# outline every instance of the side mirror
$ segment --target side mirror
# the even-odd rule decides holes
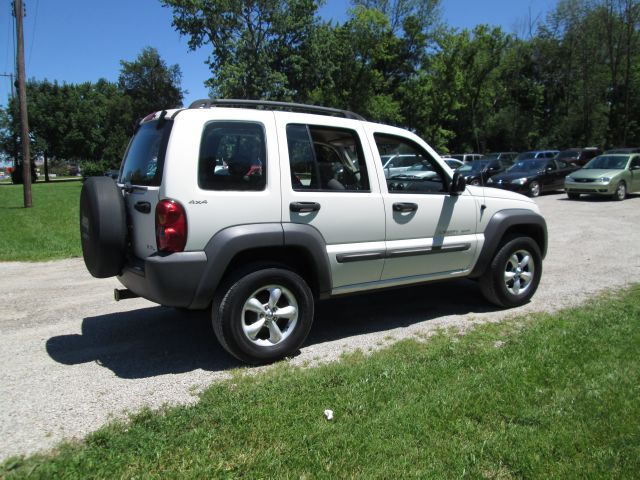
[[[460,175],[459,171],[455,171],[453,175],[452,180],[450,186],[449,193],[452,195],[458,195],[464,192],[466,188],[466,181],[464,177]]]
[[[635,166],[631,166],[630,170],[640,170],[640,165],[633,165]]]

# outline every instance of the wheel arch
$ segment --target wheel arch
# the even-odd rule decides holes
[[[546,222],[542,216],[534,211],[523,209],[507,209],[495,213],[488,223],[484,233],[485,238],[483,246],[477,260],[474,268],[469,276],[471,278],[477,278],[481,276],[489,266],[493,256],[507,238],[512,238],[518,236],[527,236],[532,238],[539,247],[542,258],[544,259],[546,255],[548,242]]]
[[[240,271],[244,266],[270,263],[274,265],[285,265],[306,280],[315,296],[324,298],[331,290],[331,273],[324,239],[315,228],[306,225],[271,223],[272,224],[261,224],[241,225],[227,228],[215,234],[204,248],[208,261],[190,308],[206,308],[212,300],[223,279],[235,272]]]

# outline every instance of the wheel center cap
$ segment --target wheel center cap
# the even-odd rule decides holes
[[[522,270],[519,266],[517,269],[516,267],[516,271],[515,273],[519,275],[520,274],[522,273]]]
[[[265,317],[267,321],[272,321],[274,318],[274,312],[269,308],[267,308]]]

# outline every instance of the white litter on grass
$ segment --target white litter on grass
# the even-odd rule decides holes
[[[327,420],[333,420],[333,411],[329,409],[325,409],[327,410],[324,410],[324,415]]]

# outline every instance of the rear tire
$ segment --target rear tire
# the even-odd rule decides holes
[[[542,269],[542,258],[537,244],[531,237],[516,237],[508,240],[498,249],[486,271],[479,280],[482,293],[489,302],[501,307],[516,307],[527,303],[536,291],[541,277]]]
[[[222,287],[221,295],[214,300],[212,307],[212,322],[214,331],[221,345],[232,355],[244,362],[252,364],[260,364],[269,363],[293,354],[301,347],[309,332],[313,321],[314,303],[312,292],[303,278],[290,270],[269,267],[257,270],[230,281]]]

